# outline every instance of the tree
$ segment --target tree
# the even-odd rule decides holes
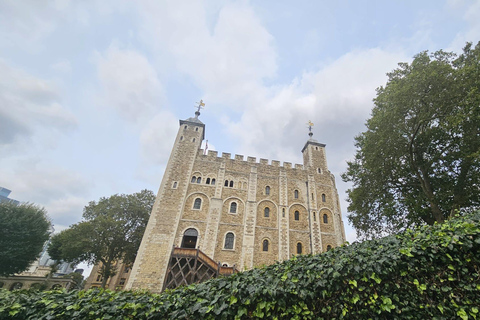
[[[431,54],[425,51],[415,56],[411,64],[399,62],[399,68],[389,73],[386,86],[378,88],[371,117],[366,124],[367,130],[355,138],[357,150],[354,161],[347,162],[347,170],[342,176],[343,180],[353,182],[353,187],[347,191],[350,211],[348,218],[355,228],[360,238],[374,237],[422,224],[442,223],[456,213],[463,213],[479,206],[480,198],[480,42],[474,48],[468,43],[460,56],[442,51]]]
[[[45,242],[49,237],[49,230],[51,225],[46,213],[45,209],[29,203],[16,204],[12,202],[7,201],[0,203],[0,275],[7,276],[26,270],[29,266],[39,255]]]
[[[108,278],[116,274],[115,263],[120,260],[126,263],[133,263],[143,235],[155,198],[154,193],[145,189],[140,192],[129,195],[114,195],[108,198],[101,197],[98,202],[92,201],[84,208],[83,215],[84,221],[73,225],[67,229],[52,237],[48,252],[53,259],[77,263],[83,261],[95,264],[101,263],[102,287],[105,287]]]

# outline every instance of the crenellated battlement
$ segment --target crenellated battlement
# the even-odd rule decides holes
[[[262,166],[268,166],[272,167],[299,170],[304,170],[305,168],[303,164],[294,164],[293,167],[291,162],[283,162],[283,165],[281,165],[281,162],[277,160],[271,160],[263,158],[260,158],[258,163],[256,157],[247,156],[245,161],[245,155],[235,154],[233,159],[231,153],[222,152],[221,156],[218,155],[218,151],[208,150],[208,152],[205,156],[203,149],[199,149],[198,154],[200,158],[213,161],[221,161],[228,160],[236,162],[250,163]]]

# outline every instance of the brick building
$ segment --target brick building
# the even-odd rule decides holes
[[[189,260],[181,253],[197,249],[196,258],[201,253],[219,263],[219,267],[234,267],[239,271],[288,259],[295,254],[320,253],[345,242],[345,236],[335,179],[328,169],[324,144],[314,140],[310,131],[310,137],[303,147],[303,164],[281,163],[275,160],[259,159],[235,155],[233,159],[229,153],[224,153],[219,157],[216,151],[210,151],[205,155],[200,147],[204,136],[205,125],[198,119],[201,112],[197,111],[195,117],[180,121],[180,126],[139,251],[128,281],[125,288],[140,288],[158,292],[163,290],[177,275],[172,272],[176,267],[178,275],[196,271],[197,260]],[[186,264],[190,264],[189,271],[180,271]],[[177,252],[174,247],[185,248]]]

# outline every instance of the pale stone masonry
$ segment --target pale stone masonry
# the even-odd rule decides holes
[[[257,162],[255,158],[235,155],[233,159],[229,153],[224,153],[219,157],[216,151],[210,151],[205,155],[200,147],[204,136],[205,125],[198,119],[199,111],[195,117],[180,121],[180,126],[139,251],[125,289],[147,289],[153,292],[160,292],[163,286],[171,252],[174,246],[197,247],[214,260],[229,266],[235,265],[238,271],[285,260],[296,254],[320,253],[345,242],[344,229],[334,177],[328,170],[324,145],[313,139],[311,134],[302,151],[304,161],[303,165],[284,162],[282,167],[279,161],[262,159]]]

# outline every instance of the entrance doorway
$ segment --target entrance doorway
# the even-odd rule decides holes
[[[190,248],[195,249],[196,247],[197,242],[198,234],[197,230],[192,228],[188,228],[184,233],[181,246],[183,248]]]

